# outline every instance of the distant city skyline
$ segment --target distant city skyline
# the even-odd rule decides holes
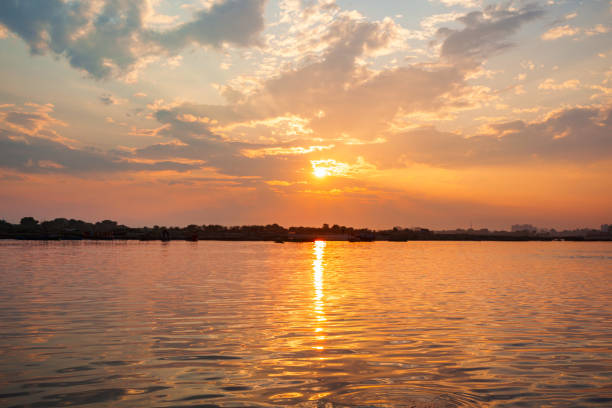
[[[556,229],[595,228],[612,221],[612,1],[562,1],[416,0],[411,2],[356,0],[183,0],[86,1],[32,0],[0,2],[0,218],[13,222],[28,214],[38,219],[73,218],[92,220],[110,218],[126,225],[249,224],[318,225],[331,222],[362,227],[421,226],[434,229],[474,228],[507,229],[516,223]]]

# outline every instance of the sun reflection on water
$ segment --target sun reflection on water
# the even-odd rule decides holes
[[[315,241],[313,245],[313,252],[314,256],[313,265],[313,282],[315,291],[314,302],[314,314],[316,321],[315,328],[316,340],[320,342],[324,341],[325,339],[323,324],[326,320],[324,309],[324,282],[323,278],[324,268],[324,254],[326,245],[326,241]],[[321,350],[324,349],[323,344],[316,344],[313,348]]]

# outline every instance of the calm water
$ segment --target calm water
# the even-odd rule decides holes
[[[612,243],[447,243],[425,242],[391,243],[314,243],[292,244],[207,242],[59,242],[47,243],[0,241],[0,406],[49,407],[79,405],[112,407],[263,406],[335,407],[576,406],[612,406]]]

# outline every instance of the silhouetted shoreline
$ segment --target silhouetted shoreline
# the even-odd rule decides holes
[[[236,226],[232,227],[217,225],[199,225],[192,224],[185,227],[167,227],[159,226],[136,228],[129,227],[110,220],[93,223],[73,219],[57,218],[51,221],[40,222],[31,217],[24,217],[19,224],[12,224],[0,219],[0,239],[37,240],[110,240],[170,241],[177,240],[197,241],[202,240],[244,241],[309,242],[317,240],[359,242],[382,241],[552,241],[556,240],[577,241],[612,241],[612,232],[603,225],[601,230],[585,229],[566,231],[528,229],[516,231],[490,231],[486,229],[478,229],[435,231],[423,228],[405,228],[397,227],[387,230],[359,229],[336,225],[330,226],[325,224],[321,227],[295,227],[285,228],[277,224]]]

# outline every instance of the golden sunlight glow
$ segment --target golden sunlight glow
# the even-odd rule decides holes
[[[313,174],[318,178],[323,178],[327,176],[328,174],[327,169],[326,169],[322,167],[317,167],[313,169]]]
[[[338,162],[332,159],[326,159],[324,160],[311,160],[311,165],[313,169],[313,174],[318,178],[323,178],[327,176],[340,176],[349,174],[350,166],[346,163]]]
[[[287,148],[281,147],[274,147],[258,149],[246,149],[240,152],[245,156],[251,158],[257,158],[269,156],[278,156],[301,155],[307,154],[312,152],[325,150],[333,148],[334,146],[332,143],[331,145],[321,146],[297,147],[291,147]]]
[[[321,341],[325,340],[324,330],[321,324],[326,320],[324,310],[324,300],[323,302],[324,292],[323,277],[324,267],[323,258],[326,245],[326,241],[315,241],[313,251],[315,258],[313,261],[313,280],[315,292],[314,301],[314,311],[316,322],[316,326],[314,330],[316,334],[316,340]],[[324,348],[322,345],[317,345],[312,348],[320,350]]]

